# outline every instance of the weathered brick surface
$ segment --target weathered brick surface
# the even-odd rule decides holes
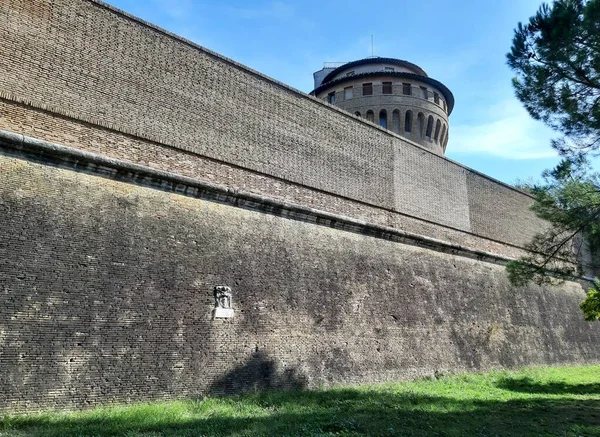
[[[477,234],[489,236],[490,238],[516,242],[522,246],[531,240],[531,236],[545,228],[545,224],[538,219],[532,220],[527,217],[533,213],[528,210],[531,203],[530,199],[513,190],[473,173],[467,173],[466,177],[471,227],[472,231]],[[528,211],[529,215],[523,212]]]
[[[286,201],[383,225],[511,257],[518,257],[524,253],[519,248],[479,236],[469,232],[442,225],[451,222],[444,217],[455,208],[468,208],[465,203],[456,202],[460,192],[451,192],[441,200],[446,201],[443,214],[425,214],[426,211],[439,211],[440,199],[435,199],[437,207],[428,206],[425,211],[410,203],[410,197],[404,197],[404,203],[399,203],[397,208],[406,214],[350,199],[270,176],[163,145],[63,117],[57,117],[53,114],[9,102],[0,98],[0,126],[12,131],[127,161],[162,169],[186,176],[214,182],[245,191],[263,194]],[[419,197],[424,195],[422,186],[410,187],[406,183],[414,184],[420,176],[414,163],[407,162],[404,167],[413,171],[401,180],[396,176],[395,183],[404,186],[402,193],[412,193],[412,197]],[[424,196],[420,205],[428,205],[430,198]],[[429,222],[416,218],[419,214]],[[419,148],[414,153],[424,153]],[[409,154],[402,158],[406,161]]]
[[[441,157],[429,155],[426,151],[416,148],[398,148],[396,154],[395,165],[395,186],[400,187],[396,192],[396,209],[421,218],[437,223],[456,227],[466,231],[471,230],[469,202],[466,181],[467,170]],[[421,165],[423,161],[427,162],[427,171],[423,172]],[[509,239],[500,239],[500,241],[513,241]],[[414,199],[420,199],[417,203]]]
[[[261,388],[392,380],[452,371],[530,364],[598,362],[598,326],[582,323],[577,305],[584,293],[579,285],[571,282],[559,288],[511,288],[501,265],[303,222],[249,210],[144,187],[126,171],[110,173],[116,180],[87,173],[94,167],[59,168],[54,161],[36,163],[2,149],[0,163],[0,411],[56,407],[78,407],[102,402],[184,397]],[[0,128],[251,192],[504,255],[518,256],[522,245],[540,225],[527,208],[530,198],[263,76],[89,0],[5,0],[0,3]],[[212,321],[212,287],[222,283],[233,287],[235,319]]]
[[[0,90],[33,104],[71,113],[77,118],[86,119],[207,156],[322,189],[336,188],[337,194],[368,199],[376,205],[390,204],[391,186],[385,184],[391,173],[392,154],[389,137],[386,133],[359,125],[350,117],[339,116],[336,111],[314,103],[315,99],[300,97],[297,93],[233,65],[202,50],[174,39],[86,0],[11,0],[0,5],[9,12],[0,24],[5,30],[0,48],[0,64],[9,64],[0,77]],[[320,117],[329,113],[336,115]]]
[[[529,287],[518,289],[509,286],[502,266],[192,198],[0,154],[0,342],[0,411],[57,407],[80,407],[102,402],[185,397],[260,388],[394,380],[443,372],[548,363],[588,363],[600,360],[597,342],[599,326],[582,322],[577,305],[584,292],[573,282],[558,288]],[[233,288],[235,319],[227,321],[212,321],[212,286],[225,283]]]
[[[281,186],[289,187],[288,194],[305,190],[326,192],[327,203],[337,205],[345,202],[386,217],[395,225],[410,221],[409,230],[421,227],[426,235],[468,233],[478,236],[464,236],[465,240],[478,242],[478,248],[498,245],[481,237],[520,247],[541,224],[527,208],[530,198],[456,164],[427,153],[400,138],[198,47],[185,42],[90,0],[7,0],[0,3],[0,94],[5,97],[3,107],[10,101],[26,103],[29,108],[45,108],[52,114],[66,114],[75,119],[89,122],[88,126],[105,126],[171,147],[164,153],[153,143],[147,148],[157,150],[153,157],[141,157],[145,150],[132,150],[128,160],[142,159],[154,166],[167,169],[176,165],[173,158],[186,155],[185,162],[213,162],[209,167],[194,170],[195,177],[211,179],[214,160],[227,163],[231,173],[254,174],[246,184],[252,190],[270,194]],[[10,108],[0,112],[0,127],[64,143],[75,143],[73,132],[65,127],[66,121],[57,117],[53,120],[31,109],[34,115],[18,115]],[[453,231],[382,212],[381,209],[398,212],[443,225]],[[91,139],[79,137],[77,147],[97,148]],[[311,196],[294,195],[302,203],[318,202]],[[534,223],[523,231],[513,232],[523,222]],[[109,154],[123,145],[114,143],[106,147]],[[400,175],[407,175],[409,184],[398,183]],[[38,118],[44,118],[44,128],[37,127]],[[345,198],[330,202],[336,195]],[[235,187],[239,180],[231,180]]]

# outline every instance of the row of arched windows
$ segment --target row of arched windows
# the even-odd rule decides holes
[[[412,110],[407,110],[404,115],[404,119],[402,121],[401,112],[397,109],[392,112],[390,120],[386,109],[380,109],[378,116],[378,124],[382,127],[398,134],[417,139],[425,139],[434,142],[443,146],[446,142],[447,130],[447,126],[439,118],[435,119],[431,114],[426,119],[423,113],[419,112],[415,120],[414,115]],[[370,121],[375,123],[375,114],[372,110],[368,110],[365,114],[365,118]],[[361,113],[357,111],[355,115],[362,117]]]

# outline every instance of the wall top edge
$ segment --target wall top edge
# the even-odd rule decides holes
[[[504,264],[513,258],[389,227],[284,201],[277,199],[240,190],[125,161],[120,160],[4,130],[0,130],[0,149],[11,149],[26,157],[37,157],[50,162],[55,162],[71,168],[75,166],[77,171],[107,176],[106,168],[118,172],[120,180],[135,184],[149,186],[165,190],[165,184],[156,181],[166,182],[171,185],[168,191],[243,208],[319,225],[331,227],[345,231],[416,246],[490,262]]]

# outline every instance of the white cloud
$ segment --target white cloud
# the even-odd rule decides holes
[[[454,154],[490,155],[508,159],[521,160],[557,157],[556,153],[550,146],[550,140],[558,135],[538,121],[533,120],[519,102],[514,97],[491,107],[487,113],[482,114],[481,123],[474,123],[454,125],[450,121],[450,140],[447,149]]]

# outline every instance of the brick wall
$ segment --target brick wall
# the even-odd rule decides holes
[[[8,0],[0,4],[0,92],[4,109],[0,113],[0,128],[31,134],[63,143],[74,143],[73,132],[65,127],[65,119],[83,122],[91,132],[95,128],[103,134],[110,128],[110,138],[118,132],[136,137],[141,145],[150,142],[156,153],[151,157],[141,158],[142,149],[131,150],[127,160],[144,159],[156,168],[167,168],[178,165],[172,159],[184,153],[186,162],[210,162],[243,170],[250,188],[268,194],[282,191],[279,187],[293,187],[288,191],[319,191],[339,199],[333,204],[349,202],[377,215],[385,215],[393,226],[409,221],[427,235],[465,233],[464,242],[476,241],[481,249],[503,243],[519,247],[542,225],[527,208],[530,198],[448,160],[443,160],[397,137],[237,64],[93,1],[84,0]],[[210,168],[199,168],[193,176],[208,180],[215,176]],[[97,147],[88,136],[78,139],[77,147],[92,148]],[[523,222],[533,223],[516,235],[512,231]],[[294,195],[297,202],[310,204],[313,198]],[[411,175],[410,184],[398,184],[402,175]],[[443,230],[428,223],[417,223],[419,219],[440,224]],[[105,148],[109,154],[123,144]],[[391,216],[388,211],[396,211],[405,217]],[[494,200],[484,207],[479,202]],[[462,203],[457,206],[454,192]],[[43,119],[44,129],[36,127]]]
[[[584,295],[579,283],[568,283],[556,288],[531,286],[519,289],[509,286],[503,266],[430,244],[429,249],[373,237],[378,224],[510,256],[519,256],[521,246],[539,225],[527,208],[530,198],[232,62],[89,0],[6,0],[0,3],[0,127],[111,157],[238,189],[364,220],[364,235],[318,225],[319,219],[290,220],[274,206],[269,214],[170,192],[159,178],[153,182],[162,190],[139,185],[142,180],[125,168],[110,171],[91,165],[30,156],[0,148],[0,411],[87,406],[103,402],[169,398],[277,387],[313,387],[321,384],[387,381],[433,374],[437,370],[453,372],[533,364],[598,362],[598,326],[583,323],[577,305]],[[212,320],[214,284],[232,286],[235,319]]]
[[[391,227],[511,257],[518,257],[525,253],[517,247],[485,238],[466,231],[439,224],[444,222],[439,217],[423,215],[432,221],[424,221],[408,214],[418,213],[406,203],[399,206],[406,214],[351,199],[267,175],[170,147],[65,117],[58,117],[52,113],[17,104],[0,98],[0,121],[11,131],[103,155],[156,168],[187,176],[225,185],[235,189],[266,195],[277,199],[363,220],[367,222]],[[418,174],[408,179],[412,184]],[[411,189],[405,188],[404,193],[410,193]],[[420,192],[414,192],[413,197],[419,196]],[[412,170],[419,170],[411,165]],[[418,153],[421,149],[413,149]]]
[[[569,282],[558,288],[533,286],[517,289],[509,285],[502,265],[298,221],[136,185],[142,179],[124,170],[111,172],[79,163],[74,168],[55,162],[34,162],[6,150],[0,152],[0,220],[0,412],[85,406],[112,401],[163,399],[278,387],[314,387],[322,384],[388,381],[430,375],[436,371],[455,372],[536,364],[592,363],[600,360],[597,342],[599,326],[583,322],[576,303],[584,296],[580,285]],[[214,284],[230,285],[233,293],[234,320],[212,320]]]

